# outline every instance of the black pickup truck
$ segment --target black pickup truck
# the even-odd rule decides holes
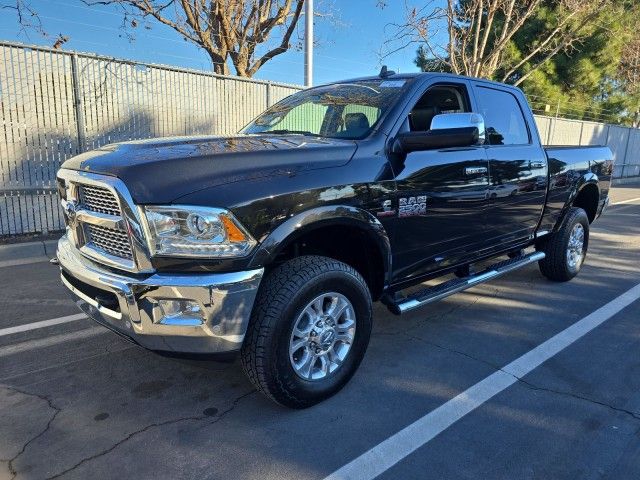
[[[337,392],[355,372],[367,348],[372,324],[372,301],[381,301],[399,315],[536,261],[547,279],[567,282],[579,272],[587,251],[590,224],[601,214],[608,201],[613,156],[607,147],[542,147],[532,113],[521,91],[509,85],[445,74],[395,74],[384,69],[379,76],[339,82],[301,91],[272,106],[235,136],[154,139],[109,145],[66,161],[58,173],[58,188],[68,228],[57,249],[62,279],[80,308],[97,322],[151,350],[191,355],[240,351],[243,367],[254,385],[277,403],[296,408],[308,407]],[[415,289],[418,284],[441,277],[437,285]]]

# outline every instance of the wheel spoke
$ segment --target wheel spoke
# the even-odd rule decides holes
[[[332,347],[327,354],[331,362],[337,366],[341,365],[342,361],[336,351],[334,347]]]
[[[319,315],[318,314],[314,309],[312,306],[309,306],[302,312],[308,316],[309,324],[311,326],[314,324]]]
[[[305,338],[307,334],[308,333],[304,331],[296,327],[295,327],[292,333],[293,337],[296,338]]]
[[[313,308],[316,312],[316,316],[320,316],[323,315],[324,311],[323,312],[324,297],[322,296],[316,299],[313,304]]]
[[[290,350],[292,354],[296,352],[307,344],[307,340],[303,338],[300,338],[292,343],[291,346]]]
[[[307,351],[307,355],[303,363],[300,367],[300,371],[304,377],[310,379],[312,373],[313,367],[317,360],[317,357]]]
[[[337,323],[340,318],[344,312],[349,306],[349,304],[346,300],[340,299],[336,297],[336,298],[332,300],[332,303],[327,313],[333,320]]]
[[[328,359],[326,354],[319,357],[321,364],[321,371],[324,376],[328,375],[329,373],[330,362]]]
[[[347,332],[351,329],[355,327],[355,321],[353,320],[349,319],[345,321],[336,325],[336,330],[338,333],[342,333]]]
[[[336,339],[337,340],[349,345],[352,343],[353,337],[354,336],[349,333],[338,333]]]

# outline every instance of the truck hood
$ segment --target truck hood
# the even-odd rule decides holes
[[[69,159],[63,164],[63,168],[119,177],[128,188],[135,202],[139,204],[158,204],[169,203],[180,197],[203,189],[235,182],[244,182],[260,178],[283,175],[291,176],[310,170],[340,166],[348,162],[356,151],[357,145],[354,141],[295,135],[242,135],[230,137],[219,136],[164,138],[111,144]]]

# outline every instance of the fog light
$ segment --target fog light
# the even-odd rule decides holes
[[[160,323],[174,325],[201,325],[204,320],[202,310],[197,302],[189,300],[174,300],[162,299],[158,301],[158,306],[161,314]]]

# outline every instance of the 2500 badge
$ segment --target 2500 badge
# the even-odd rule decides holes
[[[398,217],[404,217],[417,216],[426,214],[426,196],[423,195],[419,196],[415,196],[403,198],[399,198],[399,206]]]

